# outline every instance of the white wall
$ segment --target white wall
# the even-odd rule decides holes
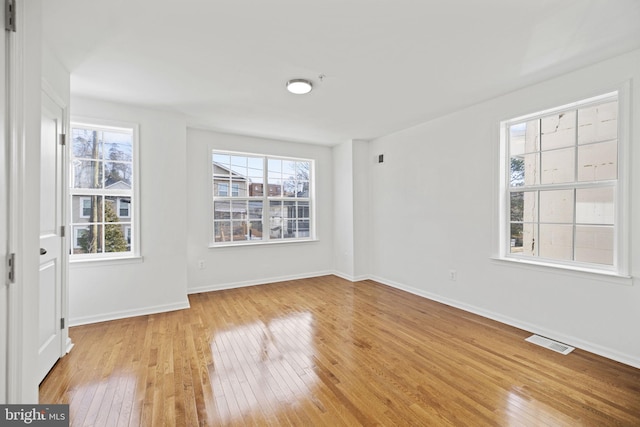
[[[369,146],[368,141],[360,140],[351,140],[333,147],[334,181],[334,252],[333,256],[335,273],[349,280],[361,280],[367,277],[369,272],[368,257],[368,248],[370,231],[369,216],[369,172],[371,160],[369,153]]]
[[[640,256],[632,259],[633,280],[604,280],[598,276],[570,273],[558,270],[528,267],[490,260],[495,250],[498,157],[499,136],[498,127],[501,120],[575,101],[616,89],[620,83],[632,78],[632,101],[631,182],[632,255],[640,251],[640,227],[635,226],[640,218],[640,186],[637,172],[640,168],[640,116],[637,111],[640,99],[640,50],[498,98],[374,141],[370,147],[370,156],[385,152],[385,164],[371,166],[371,243],[369,252],[372,277],[382,282],[483,314],[594,352],[640,367],[640,340],[637,335],[640,322],[640,287],[636,276],[640,273]],[[449,281],[449,269],[457,269],[457,281]]]
[[[334,206],[333,214],[334,230],[333,264],[337,274],[350,280],[354,279],[354,252],[353,189],[353,141],[348,141],[333,147],[332,152],[333,156],[334,178],[333,186]]]
[[[72,325],[182,308],[187,307],[187,258],[186,254],[187,216],[187,195],[186,123],[183,117],[174,114],[95,100],[72,97],[71,115],[106,120],[135,123],[139,124],[140,188],[140,242],[142,261],[113,262],[70,263],[70,321]]]
[[[286,142],[193,129],[187,129],[188,191],[188,221],[187,264],[189,284],[188,291],[192,293],[231,287],[265,283],[282,280],[326,274],[333,270],[333,205],[332,186],[333,172],[331,148],[324,146]],[[211,151],[217,149],[272,155],[288,156],[315,160],[316,189],[315,189],[317,242],[309,242],[245,246],[209,248],[210,241],[211,201],[212,194],[210,170]],[[204,261],[205,269],[198,269],[198,261]]]

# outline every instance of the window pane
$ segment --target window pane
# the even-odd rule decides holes
[[[280,180],[269,178],[268,196],[273,197],[281,197],[282,195],[282,181]]]
[[[291,178],[283,182],[283,196],[286,197],[295,197],[296,193],[296,183],[295,179]]]
[[[509,129],[509,140],[510,144],[509,149],[512,156],[539,151],[539,120],[534,120],[529,122],[512,125]]]
[[[605,187],[603,188],[581,189],[576,190],[576,222],[579,224],[590,224],[613,225],[615,220],[614,197],[614,187]]]
[[[522,253],[523,247],[523,224],[510,224],[510,253]]]
[[[119,222],[119,218],[117,214],[117,197],[107,196],[105,199],[104,212],[105,222]]]
[[[310,162],[296,162],[296,176],[297,180],[310,181],[310,171],[311,167]]]
[[[617,141],[611,141],[581,146],[578,149],[578,181],[589,181],[612,180],[617,178]]]
[[[306,219],[302,220],[299,219],[297,223],[297,236],[298,238],[309,237],[310,233],[310,224],[309,220]]]
[[[249,208],[249,219],[253,220],[257,219],[258,220],[262,220],[263,210],[263,202],[261,201],[250,201],[248,202]]]
[[[517,157],[511,157],[510,162],[510,187],[519,187],[525,185],[525,160],[524,156],[519,156]]]
[[[310,218],[309,202],[303,202],[301,201],[297,203],[298,209],[298,218]]]
[[[88,189],[102,188],[102,162],[82,160],[73,160],[73,170],[74,178],[72,188],[90,188]]]
[[[296,196],[298,197],[305,198],[309,197],[309,182],[307,181],[298,181],[297,184]]]
[[[575,253],[576,261],[587,262],[608,265],[613,265],[614,243],[614,226],[576,226],[576,248]]]
[[[231,221],[214,221],[214,242],[227,242],[231,240]]]
[[[237,197],[247,197],[247,188],[248,184],[246,180],[241,180],[233,179],[232,177],[231,191],[230,196]]]
[[[523,222],[524,200],[524,192],[512,192],[510,195],[510,221]]]
[[[573,148],[568,149],[556,150],[542,153],[541,163],[542,165],[542,169],[541,184],[547,184],[574,182],[575,166],[575,149]]]
[[[96,222],[99,216],[97,212],[94,212],[94,205],[97,210],[98,204],[98,196],[73,195],[71,199],[72,206],[71,207],[71,223],[89,222]],[[91,220],[93,214],[93,221]]]
[[[101,145],[98,140],[98,131],[74,128],[72,129],[72,144],[73,156],[77,158],[100,160],[102,155]]]
[[[249,224],[249,239],[252,240],[262,240],[262,221],[251,221]]]
[[[576,111],[568,111],[541,119],[541,150],[545,151],[552,149],[573,146],[576,141]]]
[[[73,254],[81,254],[102,253],[103,249],[102,240],[103,226],[98,224],[87,224],[89,225],[77,226],[73,226],[74,245]]]
[[[231,215],[230,211],[231,203],[228,201],[214,201],[214,219],[230,219]]]
[[[268,176],[271,180],[271,178],[278,179],[282,179],[282,160],[276,159],[268,159]]]
[[[618,122],[617,118],[618,112],[618,101],[608,103],[599,105],[578,110],[578,143],[581,144],[617,139],[617,130]]]
[[[247,217],[247,202],[245,201],[233,201],[231,207],[231,211],[232,219],[246,219]]]
[[[104,157],[109,160],[128,161],[132,161],[132,135],[127,133],[115,132],[103,132],[104,142]]]
[[[523,241],[522,254],[530,256],[537,256],[538,248],[536,242],[538,230],[538,225],[530,223],[523,223],[523,235],[522,239]]]
[[[540,191],[540,222],[557,223],[573,223],[574,191],[572,190],[555,190],[551,191]]]
[[[282,238],[283,225],[282,210],[282,202],[278,201],[271,201],[269,209],[270,223],[270,238],[274,239],[277,238]]]
[[[263,196],[264,192],[264,184],[260,183],[251,183],[249,186],[249,196],[254,197]]]
[[[125,233],[124,226],[120,224],[107,224],[103,227],[105,227],[104,243],[105,251],[109,253],[114,252],[128,252],[128,246]]]
[[[233,233],[233,241],[241,241],[248,240],[248,223],[245,221],[232,221]]]
[[[105,162],[105,189],[131,189],[132,181],[132,163]]]
[[[229,195],[229,181],[224,181],[220,179],[214,179],[214,196],[224,197],[228,197]]]
[[[129,218],[131,217],[130,208],[130,198],[120,197],[118,199],[118,216],[122,218]]]
[[[226,154],[213,153],[212,157],[212,161],[217,164],[221,166],[226,167],[227,173],[230,165],[230,156]],[[216,170],[218,168],[214,168],[214,173],[217,173]]]
[[[291,161],[283,160],[282,163],[282,167],[283,179],[296,179],[296,163],[295,161]]]
[[[573,225],[540,224],[539,227],[540,240],[539,245],[539,257],[561,260],[572,260],[573,256]]]

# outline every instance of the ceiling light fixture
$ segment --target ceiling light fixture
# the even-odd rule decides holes
[[[312,83],[308,80],[304,79],[292,79],[287,82],[286,85],[288,91],[294,94],[306,94],[311,91],[313,87]]]

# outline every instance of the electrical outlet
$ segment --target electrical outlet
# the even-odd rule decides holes
[[[456,281],[457,279],[457,271],[455,270],[449,270],[449,279],[452,281]]]
[[[203,260],[199,260],[198,263],[198,268],[200,269],[204,269],[205,267],[205,261]]]

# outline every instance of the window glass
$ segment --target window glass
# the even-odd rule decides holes
[[[281,241],[312,238],[311,189],[313,184],[312,161],[235,153],[213,152],[212,154],[213,172],[213,192],[214,206],[213,221],[214,227],[213,244],[232,242],[269,241]],[[268,224],[268,232],[263,234],[264,224]]]
[[[573,262],[614,268],[616,221],[616,192],[618,184],[618,107],[617,94],[613,94],[601,101],[587,101],[559,109],[555,112],[529,116],[526,120],[515,119],[504,124],[507,138],[505,154],[506,176],[505,181],[507,218],[508,224],[504,224],[508,239],[504,244],[506,254],[519,257],[544,258],[545,262],[558,260],[564,265]]]
[[[76,257],[104,257],[108,254],[119,254],[132,253],[133,234],[134,225],[131,221],[131,211],[134,200],[134,130],[130,128],[110,128],[81,124],[72,124],[70,183],[71,222],[72,236],[72,260]]]

